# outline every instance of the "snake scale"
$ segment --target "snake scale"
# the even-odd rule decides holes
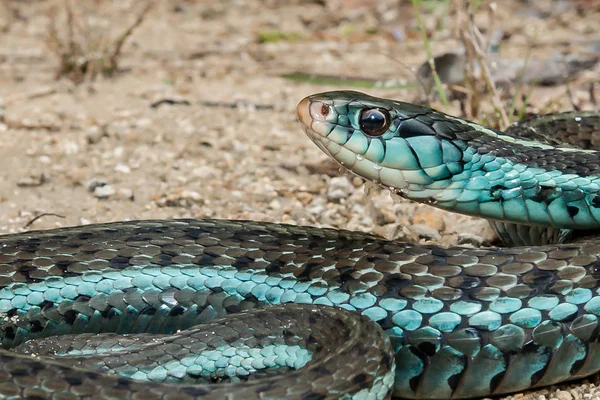
[[[309,137],[325,152],[350,171],[401,196],[455,212],[489,218],[502,238],[525,246],[500,248],[443,247],[389,241],[364,233],[248,221],[204,220],[165,220],[118,222],[0,236],[0,399],[299,399],[470,398],[514,392],[587,376],[600,370],[600,241],[593,238],[569,244],[547,243],[566,239],[566,230],[595,230],[600,224],[600,153],[595,150],[600,118],[596,113],[562,114],[531,120],[504,133],[423,107],[343,90],[310,96],[300,102],[296,112]]]

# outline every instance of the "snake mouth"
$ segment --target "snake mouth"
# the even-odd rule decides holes
[[[353,175],[380,186],[381,187],[388,190],[392,193],[401,197],[406,197],[404,190],[406,186],[406,180],[401,171],[396,171],[398,179],[394,185],[384,182],[381,177],[381,170],[377,169],[376,164],[362,157],[358,157],[353,153],[344,155],[341,153],[350,153],[347,149],[327,137],[316,132],[309,127],[305,125],[304,129],[307,135],[316,145],[320,149],[328,156],[335,161],[346,171]],[[362,163],[361,168],[356,168],[355,163]],[[365,173],[365,171],[375,171],[371,174]],[[343,157],[347,161],[341,161]],[[359,169],[361,173],[356,170]]]

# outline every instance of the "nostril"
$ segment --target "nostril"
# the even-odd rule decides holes
[[[317,100],[313,100],[310,105],[310,114],[314,121],[326,121],[328,117],[332,111],[330,105],[325,102]]]

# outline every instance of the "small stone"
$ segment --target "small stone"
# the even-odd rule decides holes
[[[424,224],[435,229],[437,232],[441,232],[445,230],[445,223],[443,217],[443,212],[439,210],[429,207],[420,207],[414,212],[412,219],[412,224]]]
[[[489,245],[489,242],[481,236],[471,233],[464,232],[457,235],[457,245],[464,245],[471,246],[477,248],[485,245]]]
[[[86,130],[85,135],[86,140],[88,144],[95,144],[99,142],[103,137],[107,135],[106,131],[99,126],[97,125],[93,125]]]
[[[391,224],[395,222],[396,220],[396,216],[391,210],[385,209],[379,209],[375,207],[373,207],[371,211],[374,215],[374,219],[377,225],[383,226],[387,224]]]
[[[124,164],[117,164],[114,169],[116,173],[117,172],[118,172],[126,174],[130,173],[131,171],[130,167]]]
[[[117,191],[117,195],[119,198],[131,201],[134,201],[135,197],[133,190],[132,190],[128,188],[119,188]]]
[[[137,120],[136,120],[134,124],[135,126],[140,127],[146,127],[152,125],[153,121],[151,119],[147,118],[141,118]]]
[[[303,191],[301,191],[295,193],[295,197],[305,206],[310,203],[313,199],[314,197],[312,193]]]
[[[276,199],[275,199],[270,202],[269,201],[268,207],[273,210],[277,210],[281,209],[281,203]]]
[[[204,180],[212,179],[219,176],[221,171],[217,168],[211,166],[205,165],[206,166],[201,166],[196,168],[192,171],[192,175],[196,177],[200,178]]]
[[[441,237],[439,233],[436,229],[424,224],[412,224],[411,229],[420,237],[418,238],[429,240],[440,241]]]
[[[172,193],[161,196],[154,199],[156,203],[159,207],[180,207],[189,208],[195,205],[200,205],[204,204],[204,200],[200,193],[193,191],[187,190],[180,188],[172,192]]]
[[[560,390],[556,392],[556,398],[559,400],[573,400],[572,394],[567,391]]]
[[[397,215],[393,209],[393,202],[387,193],[380,190],[370,190],[369,199],[369,212],[373,217],[376,224],[382,226],[395,223],[398,221]]]
[[[107,185],[107,182],[103,180],[99,179],[92,179],[88,184],[88,191],[93,193],[96,188],[99,187]]]
[[[293,220],[291,216],[287,214],[283,214],[281,218],[281,222],[294,225],[297,225],[297,222],[294,220]]]
[[[236,152],[239,153],[244,153],[248,152],[249,148],[249,145],[238,140],[237,141],[233,141],[231,144],[232,149]]]
[[[47,182],[47,180],[46,176],[42,173],[40,174],[34,174],[24,177],[20,178],[17,182],[17,186],[22,187],[35,187],[40,186]]]
[[[111,185],[105,184],[107,185],[99,186],[95,187],[95,188],[93,192],[94,196],[100,199],[106,199],[110,197],[116,193],[116,191]]]
[[[320,216],[325,210],[325,202],[323,198],[321,197],[316,197],[318,198],[314,198],[312,202],[308,205],[307,210],[310,214],[317,216]]]
[[[326,193],[328,201],[337,202],[350,196],[354,190],[354,187],[348,178],[344,176],[340,177],[335,177],[331,178],[327,187]]]
[[[581,400],[582,398],[582,397],[581,393],[574,389],[570,389],[572,390],[569,390],[570,394],[572,395],[574,400]]]
[[[416,234],[410,231],[407,227],[402,224],[396,223],[392,223],[385,225],[381,226],[377,226],[373,229],[373,233],[386,239],[395,241],[404,242],[414,242],[418,239]]]
[[[69,155],[73,155],[78,153],[80,149],[78,144],[76,142],[70,141],[65,141],[63,145],[63,148],[64,154]]]

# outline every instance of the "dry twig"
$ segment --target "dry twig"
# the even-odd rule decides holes
[[[156,0],[148,0],[134,20],[123,32],[113,39],[107,38],[102,28],[94,27],[88,22],[82,24],[88,16],[84,16],[84,12],[76,13],[70,0],[64,0],[64,33],[59,31],[60,22],[58,13],[54,12],[50,16],[47,45],[59,58],[60,62],[56,77],[59,78],[65,76],[77,83],[87,80],[92,80],[99,75],[109,76],[115,73],[118,69],[123,47],[127,40],[142,23],[149,12],[156,3]],[[76,3],[81,7],[80,3]]]
[[[489,39],[484,38],[474,21],[474,16],[470,4],[459,0],[455,0],[455,5],[457,13],[457,23],[459,36],[465,48],[467,58],[466,67],[466,82],[470,90],[470,108],[469,117],[475,117],[479,111],[478,108],[480,101],[479,94],[482,92],[476,88],[478,80],[475,71],[475,65],[479,65],[481,72],[481,77],[484,81],[487,89],[491,96],[491,100],[497,113],[500,117],[499,127],[503,130],[509,126],[510,122],[502,102],[489,66],[489,62],[487,50],[489,42]],[[489,7],[489,13],[490,27],[493,23],[495,7],[493,2]],[[492,29],[489,30],[491,35]]]

